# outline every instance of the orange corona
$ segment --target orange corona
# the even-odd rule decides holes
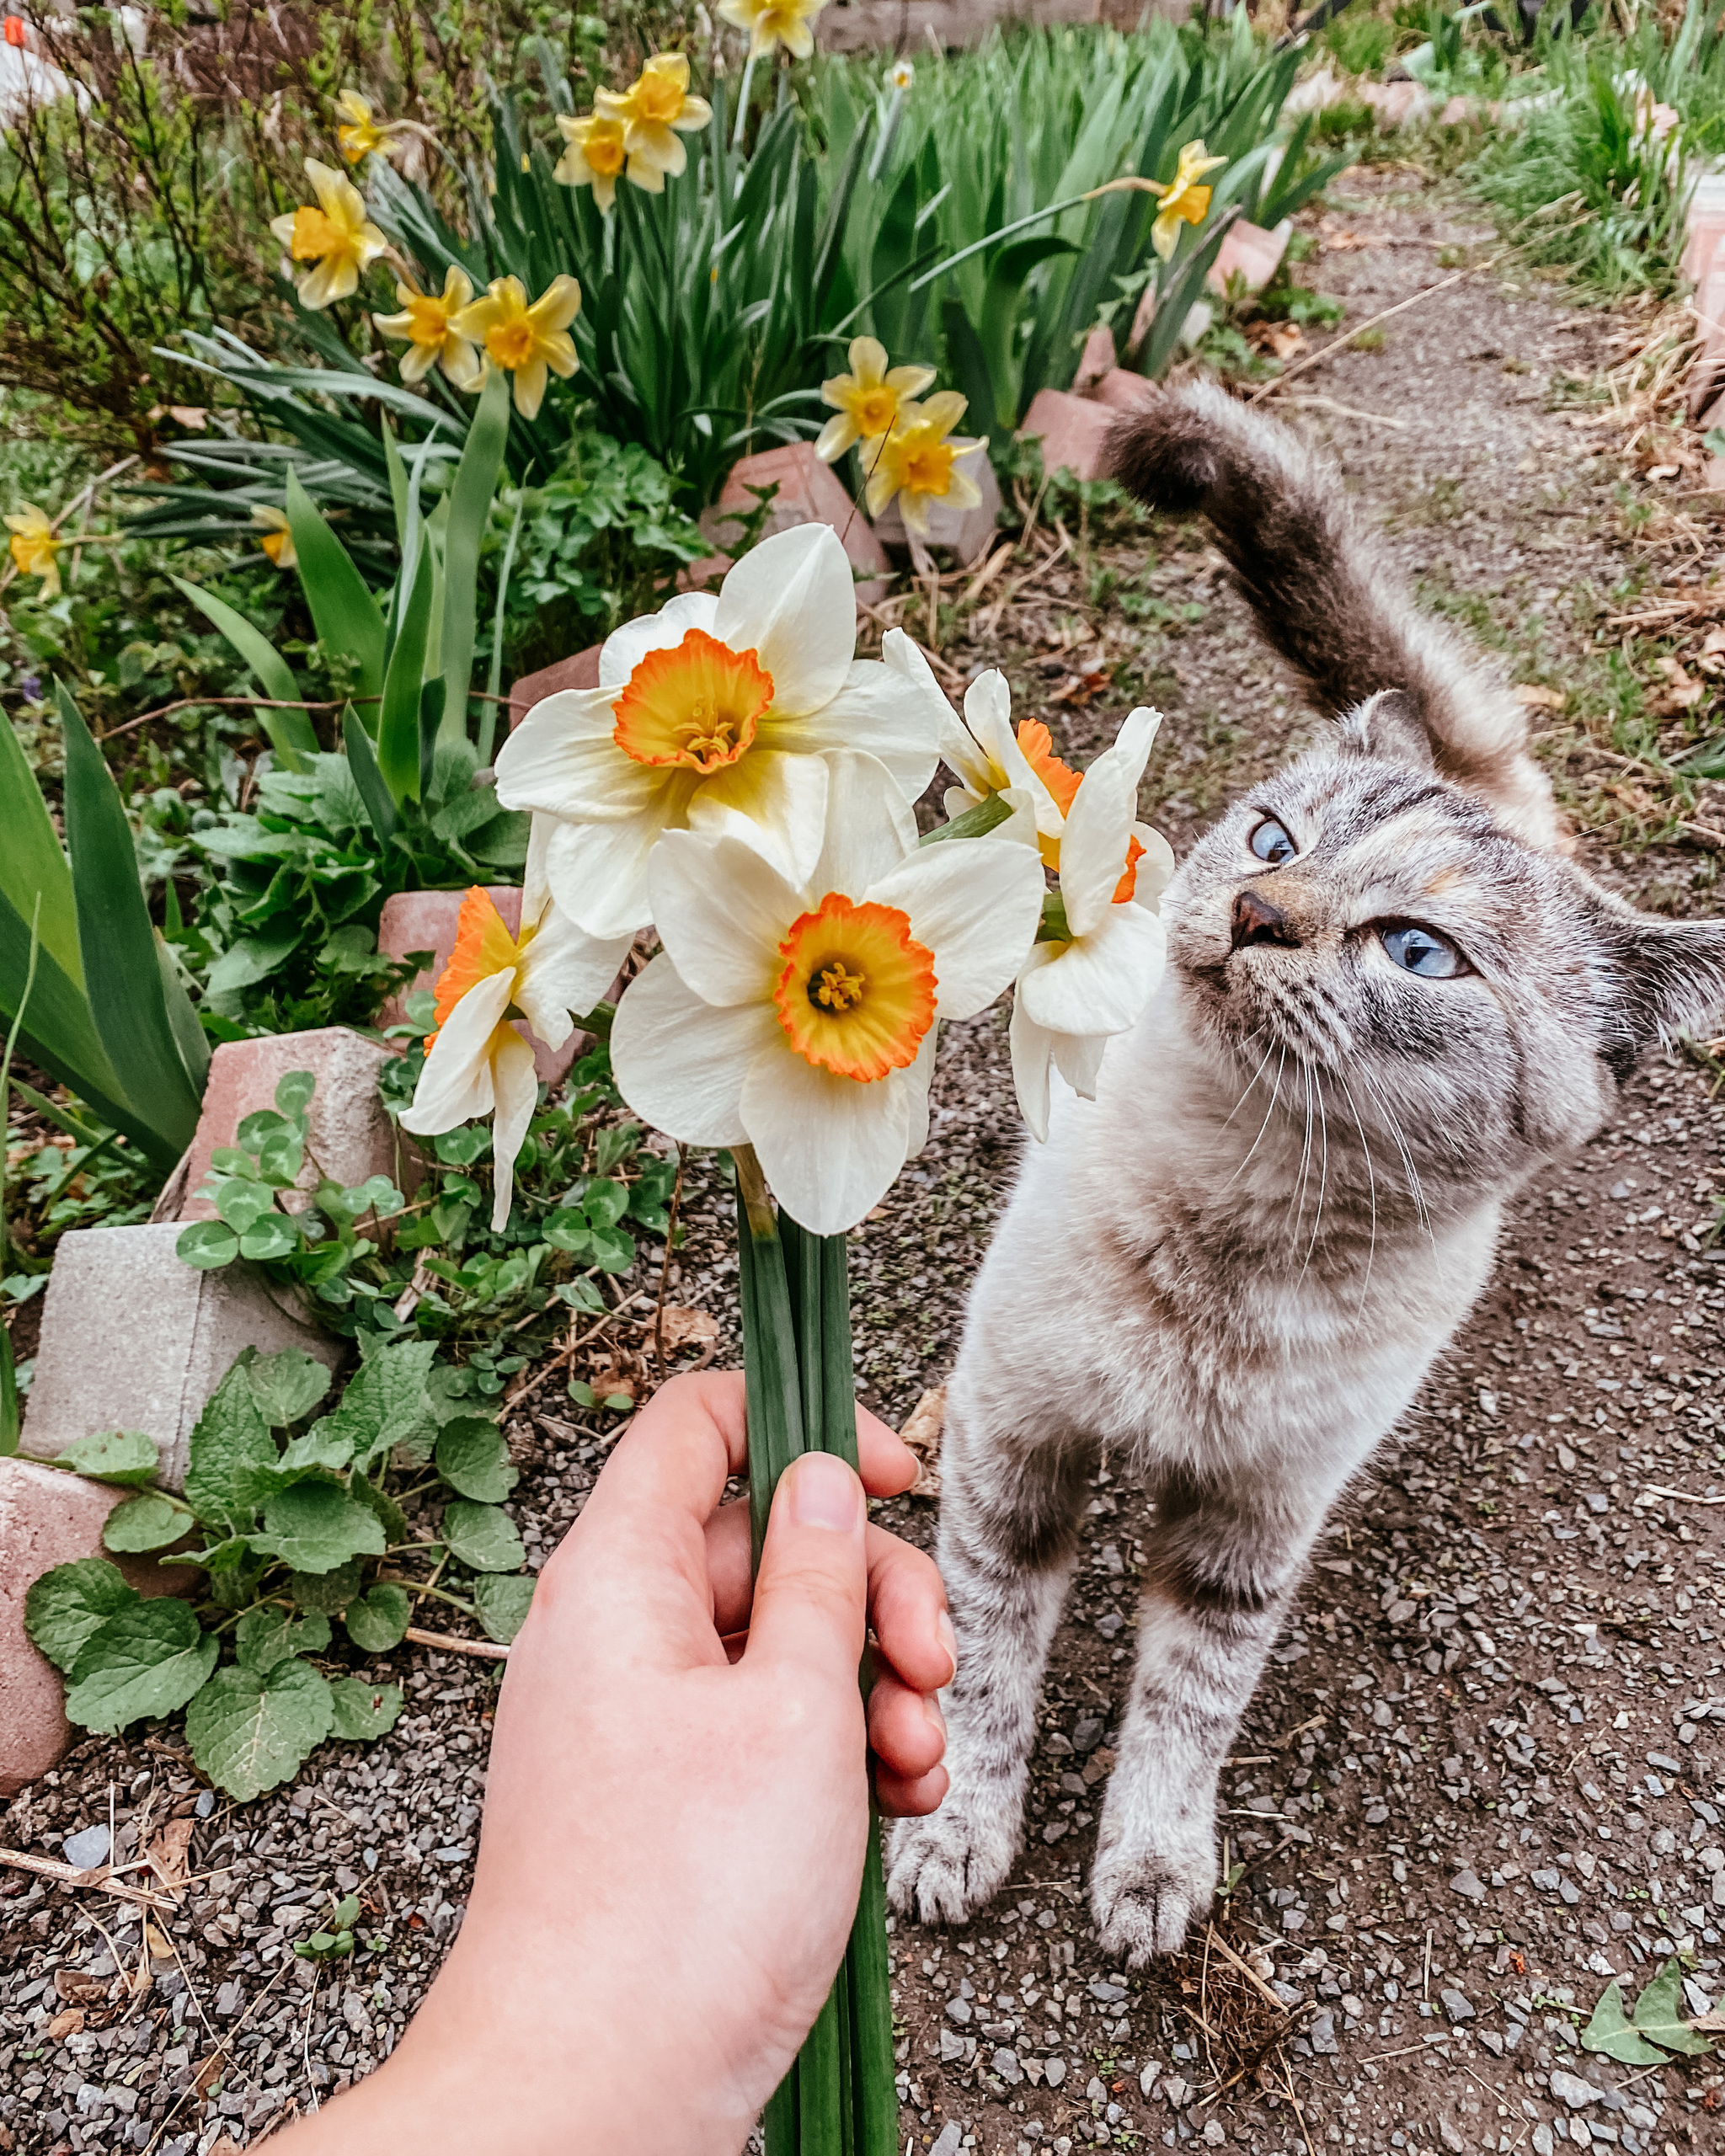
[[[519,965],[526,942],[531,940],[531,931],[517,943],[486,890],[474,886],[465,894],[458,915],[457,939],[449,963],[435,984],[435,1027],[425,1040],[427,1052],[462,998],[482,980]]]
[[[638,764],[657,767],[682,766],[705,776],[740,761],[755,741],[759,723],[771,708],[774,692],[773,677],[761,666],[753,648],[737,652],[699,628],[690,628],[677,645],[650,652],[638,663],[615,703],[613,739],[624,753]]]
[[[873,1081],[912,1064],[935,1017],[937,982],[932,953],[911,936],[909,918],[900,910],[868,900],[857,904],[836,893],[826,895],[817,910],[799,916],[777,948],[785,963],[774,986],[774,1002],[781,1024],[795,1051],[815,1066],[861,1082]]]

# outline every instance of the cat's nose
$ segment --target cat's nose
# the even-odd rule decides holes
[[[1231,919],[1231,950],[1255,943],[1295,945],[1299,940],[1286,914],[1271,900],[1250,888],[1237,894],[1233,903]]]

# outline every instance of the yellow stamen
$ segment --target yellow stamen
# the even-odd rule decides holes
[[[811,1065],[860,1082],[871,1082],[912,1064],[935,1017],[937,982],[932,953],[911,936],[909,919],[901,910],[870,901],[855,903],[836,893],[826,894],[818,910],[800,916],[778,948],[786,963],[773,989],[775,1006],[791,1046]]]

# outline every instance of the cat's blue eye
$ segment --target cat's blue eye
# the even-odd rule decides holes
[[[1296,856],[1297,848],[1284,828],[1274,819],[1266,818],[1258,825],[1250,835],[1248,842],[1251,851],[1260,859],[1274,866],[1282,865]]]
[[[1424,979],[1451,979],[1470,970],[1466,961],[1456,946],[1436,932],[1417,926],[1404,926],[1385,929],[1381,935],[1386,953],[1397,965]]]

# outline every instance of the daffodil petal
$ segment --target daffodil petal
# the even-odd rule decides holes
[[[521,1151],[539,1100],[534,1050],[513,1027],[505,1027],[494,1047],[493,1070],[496,1103],[493,1128],[494,1203],[491,1225],[494,1232],[501,1232],[507,1224],[512,1203],[514,1165]]]
[[[558,692],[534,706],[497,754],[497,799],[506,808],[530,808],[563,819],[595,822],[620,822],[650,810],[666,791],[664,774],[631,759],[615,742],[614,691],[572,690]]]
[[[1176,866],[1172,850],[1166,836],[1145,823],[1135,824],[1133,834],[1145,851],[1137,865],[1133,902],[1151,911],[1159,911],[1159,899],[1172,878]]]
[[[547,855],[547,874],[556,905],[588,934],[599,937],[631,937],[652,919],[647,870],[652,850],[667,830],[667,811],[662,804],[622,823],[560,825],[554,833]]]
[[[829,755],[830,813],[827,815],[822,850],[809,879],[809,889],[818,899],[834,891],[855,898],[900,864],[918,846],[915,814],[888,767],[875,756],[843,750]]]
[[[822,846],[830,781],[826,759],[816,755],[796,755],[756,747],[736,763],[703,782],[691,798],[687,813],[689,829],[708,835],[731,835],[763,852],[790,881],[800,887],[807,884]]]
[[[1040,860],[1023,846],[954,839],[919,850],[867,890],[867,899],[902,909],[910,918],[911,936],[937,953],[938,1012],[943,1021],[972,1017],[994,1000],[1017,974],[1035,937],[1045,887]]]
[[[930,1128],[930,1094],[935,1068],[939,1023],[937,1019],[925,1035],[915,1061],[902,1075],[908,1096],[906,1160],[917,1158],[927,1145]]]
[[[661,953],[629,986],[619,1005],[611,1034],[612,1067],[619,1090],[633,1113],[682,1144],[731,1146],[747,1138],[740,1104],[746,1075],[756,1061],[777,1044],[787,1061],[800,1061],[788,1044],[769,1001],[720,1009],[708,1005],[682,982],[670,956]]]
[[[480,980],[460,999],[436,1036],[422,1070],[412,1103],[401,1117],[403,1127],[417,1135],[436,1135],[490,1111],[494,1101],[489,1045],[514,995],[514,967]]]
[[[544,917],[525,953],[516,976],[515,1001],[539,1038],[555,1049],[569,1038],[576,1015],[585,1016],[606,995],[631,945],[631,935],[601,938],[590,936],[554,906]]]
[[[1060,844],[1060,887],[1068,922],[1076,936],[1087,936],[1106,916],[1124,867],[1137,811],[1137,792],[1161,716],[1141,707],[1130,715],[1110,748],[1097,757],[1086,772],[1066,816]]]
[[[1075,1093],[1085,1099],[1095,1100],[1100,1071],[1110,1035],[1052,1035],[1054,1065]]]
[[[1053,1051],[1053,1035],[1030,1018],[1024,1006],[1022,976],[1015,995],[1008,1040],[1015,1086],[1022,1118],[1035,1139],[1045,1143],[1049,1134],[1049,1069]]]
[[[627,685],[636,666],[652,651],[676,646],[692,627],[713,635],[718,595],[711,592],[692,591],[675,595],[658,613],[642,616],[622,625],[605,641],[600,654],[599,677],[601,687],[614,692]]]
[[[756,847],[734,837],[708,838],[689,832],[670,832],[654,848],[649,874],[653,918],[661,940],[684,982],[707,1003],[719,1008],[768,1001],[780,963],[778,946],[806,905],[806,899]]]
[[[1065,946],[1039,946],[1055,953],[1050,960],[1025,972],[1018,990],[1031,1018],[1052,1032],[1073,1034],[1109,1034],[1124,1031],[1136,1022],[1151,1000],[1162,972],[1167,936],[1158,916],[1133,905],[1110,907],[1109,916],[1092,932]]]
[[[855,592],[849,562],[836,533],[825,524],[806,524],[773,534],[751,550],[725,575],[710,633],[737,650],[753,648],[774,681],[773,714],[777,718],[794,718],[819,711],[838,693],[852,664],[855,645]]]
[[[828,463],[835,462],[859,438],[859,431],[853,416],[848,411],[841,410],[825,424],[814,445],[817,456]]]
[[[921,653],[903,631],[893,630],[884,639],[882,661],[853,660],[832,701],[797,727],[798,743],[834,750],[860,747],[884,764],[907,800],[917,799],[927,787],[939,760],[943,729],[952,711]],[[763,730],[770,739],[775,731],[770,725]]]
[[[909,1147],[911,1090],[902,1070],[868,1084],[841,1076],[804,1061],[779,1032],[778,1041],[755,1059],[743,1083],[742,1119],[771,1187],[782,1206],[806,1230],[819,1235],[844,1233],[854,1226],[883,1198],[905,1164]]]

